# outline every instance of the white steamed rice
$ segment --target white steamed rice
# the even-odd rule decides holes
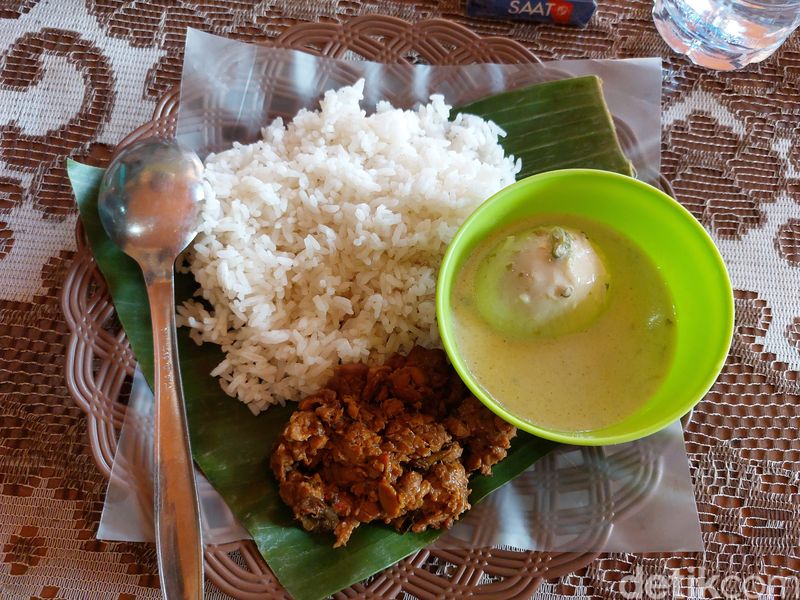
[[[231,148],[206,159],[204,223],[188,256],[190,269],[201,286],[204,302],[192,301],[179,308],[179,323],[191,328],[194,341],[220,344],[227,358],[213,370],[226,394],[240,398],[255,414],[274,403],[298,399],[322,387],[339,362],[380,361],[397,351],[408,351],[416,344],[428,347],[439,345],[434,302],[437,270],[447,245],[461,223],[485,199],[513,181],[519,167],[513,157],[506,157],[497,139],[504,134],[494,123],[469,114],[448,121],[450,109],[439,95],[415,110],[399,110],[384,102],[369,116],[359,107],[363,96],[363,80],[353,86],[326,93],[318,111],[301,110],[287,127],[278,119],[263,131],[263,141]]]

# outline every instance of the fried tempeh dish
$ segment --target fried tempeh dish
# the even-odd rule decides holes
[[[517,429],[490,412],[464,386],[442,351],[415,347],[407,357],[396,355],[380,366],[370,367],[360,364],[342,365],[324,389],[302,400],[279,439],[271,458],[271,467],[279,483],[281,497],[293,510],[295,517],[307,531],[332,531],[336,538],[334,547],[344,546],[358,524],[379,520],[399,530],[420,532],[430,528],[448,528],[469,507],[468,475],[474,472],[490,474],[492,466],[504,458]]]

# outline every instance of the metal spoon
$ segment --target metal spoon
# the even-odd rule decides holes
[[[205,198],[201,181],[202,164],[196,155],[182,150],[173,143],[149,140],[128,146],[118,154],[105,173],[100,186],[98,206],[101,221],[110,238],[141,266],[147,288],[152,324],[155,361],[155,520],[158,563],[162,589],[166,600],[201,600],[203,595],[202,547],[199,512],[178,360],[175,326],[174,287],[173,271],[175,260],[195,236],[199,223],[200,203]]]

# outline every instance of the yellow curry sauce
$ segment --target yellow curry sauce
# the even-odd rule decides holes
[[[655,392],[669,369],[675,346],[675,312],[669,292],[654,263],[634,243],[602,224],[573,216],[552,215],[538,217],[499,232],[479,245],[468,258],[453,289],[451,301],[456,342],[469,370],[488,394],[518,417],[549,429],[574,432],[598,429],[617,423],[633,413]],[[554,336],[514,332],[493,327],[482,315],[476,302],[476,275],[485,259],[503,238],[534,228],[555,225],[581,230],[602,255],[608,274],[608,292],[605,309],[590,322],[569,333]]]

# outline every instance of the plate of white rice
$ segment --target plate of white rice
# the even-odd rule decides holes
[[[339,363],[380,361],[397,352],[408,352],[413,346],[440,347],[435,315],[435,291],[438,268],[446,248],[460,225],[479,204],[515,180],[521,164],[506,154],[498,141],[506,134],[494,123],[466,113],[451,118],[451,109],[438,94],[413,110],[398,109],[382,101],[370,115],[362,109],[364,80],[325,94],[317,110],[301,110],[288,124],[277,118],[263,130],[261,140],[249,145],[239,145],[206,158],[204,180],[206,199],[200,231],[186,256],[186,266],[199,284],[198,295],[178,308],[178,324],[190,328],[194,342],[219,344],[226,357],[213,371],[227,395],[239,398],[255,415],[274,404],[298,400],[323,386]]]

